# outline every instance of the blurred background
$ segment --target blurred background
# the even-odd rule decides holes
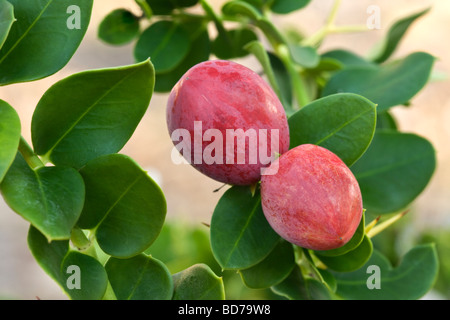
[[[121,152],[134,158],[160,185],[165,193],[168,205],[167,220],[198,225],[209,222],[215,206],[223,191],[213,192],[223,185],[204,176],[188,165],[174,165],[171,160],[172,143],[166,129],[165,110],[167,95],[154,94],[149,109],[132,138]],[[348,25],[365,25],[368,18],[367,8],[372,4],[381,8],[381,29],[351,34],[329,36],[323,44],[321,51],[338,48],[350,49],[364,56],[385,34],[392,23],[401,18],[431,6],[432,10],[413,25],[395,53],[395,57],[402,57],[414,51],[427,51],[438,58],[435,67],[436,72],[450,74],[450,44],[447,40],[450,29],[450,1],[436,0],[343,0],[336,23]],[[398,119],[400,130],[413,132],[429,139],[437,149],[438,167],[431,183],[415,202],[409,220],[413,229],[450,227],[450,204],[448,188],[450,180],[450,125],[450,80],[442,80],[431,83],[414,98],[410,108],[395,107],[392,112]],[[33,111],[41,96],[52,84],[65,77],[84,70],[133,64],[133,44],[114,48],[103,43],[97,37],[97,29],[102,18],[115,8],[126,8],[138,13],[139,9],[133,0],[95,0],[90,27],[79,49],[67,66],[54,75],[42,80],[24,84],[17,84],[0,88],[0,98],[11,104],[19,113],[25,139],[31,142],[30,128]],[[68,299],[57,285],[42,270],[31,255],[26,242],[29,224],[8,208],[0,197],[0,299]],[[294,27],[306,34],[311,34],[322,26],[332,5],[333,0],[314,0],[307,8],[291,15],[274,17],[275,23],[281,27]],[[254,58],[246,58],[238,61],[258,71],[260,66]],[[209,0],[219,10],[224,0]]]

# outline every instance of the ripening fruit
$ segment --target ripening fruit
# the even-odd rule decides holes
[[[272,175],[263,175],[261,183],[262,208],[267,220],[274,230],[284,239],[298,246],[314,250],[328,250],[341,247],[351,239],[361,220],[363,211],[362,198],[358,182],[350,170],[340,158],[329,150],[315,145],[305,144],[295,147],[284,154],[271,165],[278,166],[278,171]]]
[[[176,155],[182,154],[185,159],[199,171],[215,180],[233,185],[249,185],[261,180],[261,169],[268,166],[278,155],[287,151],[289,147],[289,132],[286,114],[280,101],[269,85],[257,74],[246,67],[234,62],[223,60],[201,62],[188,70],[174,87],[169,96],[167,108],[167,125],[173,142],[177,150]]]

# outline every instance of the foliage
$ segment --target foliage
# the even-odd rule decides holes
[[[0,100],[0,186],[2,195],[10,207],[30,223],[28,245],[37,262],[71,299],[213,299],[236,298],[285,299],[418,299],[432,288],[438,272],[438,259],[434,244],[420,244],[411,248],[394,267],[374,244],[373,237],[400,217],[398,213],[407,210],[429,182],[435,169],[436,156],[432,144],[419,135],[399,131],[390,110],[394,107],[409,104],[428,82],[435,58],[424,51],[393,60],[392,56],[410,26],[428,10],[400,19],[390,28],[382,44],[369,58],[341,48],[323,53],[321,42],[332,32],[355,31],[352,26],[334,26],[340,0],[336,2],[324,27],[309,37],[285,31],[273,24],[272,15],[292,14],[307,7],[310,1],[264,0],[233,0],[225,2],[219,13],[205,0],[135,0],[141,16],[121,7],[107,15],[99,27],[99,38],[113,46],[134,42],[134,65],[82,71],[57,82],[43,95],[35,109],[31,128],[32,147],[21,136],[21,124],[14,107]],[[160,188],[134,160],[118,153],[131,137],[146,111],[153,92],[168,92],[185,72],[195,64],[212,58],[235,59],[252,55],[260,63],[262,72],[282,102],[289,117],[292,147],[307,143],[320,145],[336,153],[353,170],[361,189],[365,208],[364,219],[350,243],[340,249],[323,252],[308,250],[287,243],[270,228],[262,213],[258,188],[230,186],[214,209],[209,230],[170,225],[166,221],[166,200]],[[60,70],[75,53],[88,27],[94,0],[80,0],[75,9],[69,0],[0,0],[0,85],[40,80]],[[379,290],[368,288],[369,267],[375,265],[381,269]],[[78,28],[75,22],[78,7],[81,13]],[[217,36],[211,37],[210,26],[216,27]],[[77,266],[81,284],[76,281]],[[144,21],[150,25],[141,31]]]

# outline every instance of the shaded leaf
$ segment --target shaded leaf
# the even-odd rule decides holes
[[[13,162],[17,152],[21,135],[21,125],[19,117],[17,113],[9,104],[2,100],[0,100],[0,171],[0,182],[2,181],[9,168]]]
[[[271,10],[275,13],[282,14],[286,14],[303,8],[307,6],[311,0],[298,0],[294,1],[290,0],[274,0],[273,2],[272,0]]]
[[[98,33],[98,37],[102,40],[109,44],[116,45],[120,45],[125,44],[130,42],[139,35],[139,18],[129,11],[125,9],[116,9],[107,15],[102,21],[99,26]]]
[[[196,264],[180,272],[173,275],[174,291],[173,300],[225,300],[225,294],[223,282],[221,277],[217,277],[211,269],[206,264]]]
[[[251,267],[264,259],[272,250],[278,242],[280,238],[272,229],[265,218],[262,210],[259,190],[253,196],[249,187],[234,186],[227,190],[219,201],[212,216],[210,233],[211,235],[211,245],[214,256],[223,269],[243,269]]]
[[[219,35],[211,44],[212,53],[219,59],[228,59],[245,57],[249,52],[244,48],[247,43],[257,40],[257,36],[251,29],[245,28],[236,29],[228,30],[225,35]]]

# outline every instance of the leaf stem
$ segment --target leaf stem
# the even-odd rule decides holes
[[[21,136],[18,149],[20,153],[21,153],[25,160],[32,169],[35,170],[41,167],[44,167],[44,164],[39,157],[35,154],[33,150],[23,137],[24,136]]]
[[[407,211],[402,212],[386,220],[379,224],[374,226],[369,230],[365,234],[370,238],[371,238],[378,234],[399,220],[405,215],[408,213],[408,209]]]

